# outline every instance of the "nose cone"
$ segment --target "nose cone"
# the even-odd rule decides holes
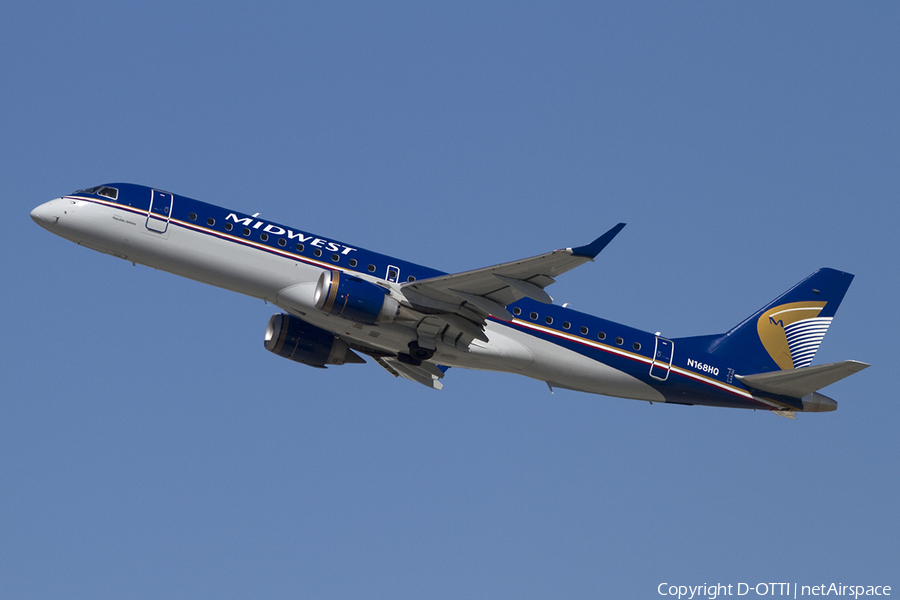
[[[39,225],[45,229],[49,229],[57,223],[61,213],[60,209],[61,199],[55,199],[40,205],[32,210],[30,214],[31,218]]]

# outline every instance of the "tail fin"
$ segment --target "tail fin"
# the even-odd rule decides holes
[[[725,334],[709,339],[709,352],[715,355],[734,359],[753,367],[756,373],[805,367],[811,363],[822,340],[854,276],[847,273],[823,267],[765,306]]]

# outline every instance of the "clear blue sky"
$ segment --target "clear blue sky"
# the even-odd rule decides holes
[[[892,3],[535,3],[59,2],[11,0],[0,9],[0,124],[5,223],[0,249],[4,277],[0,417],[0,598],[655,598],[658,584],[793,582],[900,586],[897,359],[900,157],[898,6]],[[550,290],[559,303],[669,336],[721,333],[817,268],[831,266],[857,274],[815,363],[857,358],[874,366],[824,391],[841,403],[837,413],[802,415],[794,422],[761,412],[659,405],[560,391],[523,377],[452,369],[441,393],[389,376],[374,363],[314,370],[265,353],[261,339],[273,306],[89,251],[42,231],[27,215],[35,205],[79,188],[109,181],[142,182],[449,271],[465,270],[587,242],[620,220],[629,225],[597,261],[567,274]]]

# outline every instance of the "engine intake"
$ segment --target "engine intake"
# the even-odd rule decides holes
[[[289,314],[276,314],[271,317],[267,325],[264,342],[266,350],[285,358],[318,368],[324,368],[326,364],[337,365],[348,363],[364,363],[365,361],[351,350],[348,344],[330,332],[310,324]]]
[[[400,306],[396,300],[389,296],[386,289],[357,277],[344,275],[337,271],[325,271],[320,275],[315,289],[314,302],[316,308],[330,314],[353,321],[371,325],[380,322],[393,322],[399,314]]]

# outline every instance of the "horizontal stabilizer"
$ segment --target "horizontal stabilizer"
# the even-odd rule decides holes
[[[762,391],[794,398],[801,398],[862,370],[870,366],[865,363],[850,360],[836,363],[743,376],[737,375],[738,380],[749,387]]]

